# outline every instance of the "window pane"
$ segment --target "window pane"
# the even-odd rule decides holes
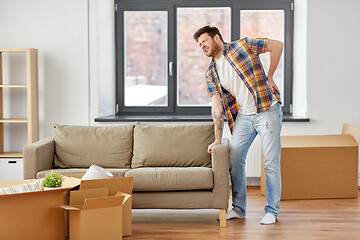
[[[167,69],[167,53],[168,49],[167,38],[167,12],[163,11],[126,11],[124,14],[124,27],[125,37],[124,41],[125,57],[125,106],[167,106],[168,102],[167,95],[168,90]]]
[[[231,10],[230,8],[177,8],[177,72],[178,94],[177,102],[179,106],[207,106],[211,105],[211,100],[207,95],[205,76],[205,73],[209,64],[210,60],[201,50],[193,38],[193,34],[200,28],[206,25],[216,26],[220,31],[223,37],[224,41],[229,41],[231,28],[230,16]]]
[[[277,40],[284,42],[284,10],[240,10],[240,32],[241,38],[247,37],[250,38],[255,38],[264,37]],[[274,75],[274,80],[280,91],[283,104],[284,102],[284,83],[284,55],[283,53],[279,63]],[[264,54],[260,54],[260,58],[267,75],[270,64],[270,54],[268,52]]]

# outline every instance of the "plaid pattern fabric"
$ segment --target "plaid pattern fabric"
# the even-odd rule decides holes
[[[267,83],[267,78],[259,58],[259,54],[266,52],[267,42],[267,38],[251,39],[245,38],[229,43],[224,43],[224,56],[237,73],[241,78],[254,98],[256,106],[257,113],[267,110],[271,105],[274,98],[279,102],[281,102],[280,97],[280,93],[276,91],[274,95]],[[215,60],[212,59],[206,73],[206,79],[208,95],[210,97],[216,94],[219,94],[222,100],[223,107],[226,114],[231,133],[239,110],[239,106],[236,102],[236,98],[231,95],[228,91],[221,86],[219,77],[217,73]]]

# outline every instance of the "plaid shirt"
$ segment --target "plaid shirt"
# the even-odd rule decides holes
[[[267,42],[267,38],[257,39],[251,39],[245,38],[229,43],[224,43],[224,50],[223,54],[225,58],[235,70],[251,93],[255,101],[256,107],[256,112],[259,113],[268,109],[271,105],[274,98],[279,102],[281,102],[280,97],[280,93],[276,91],[274,95],[267,83],[267,78],[259,58],[259,54],[266,52]],[[216,94],[220,94],[222,100],[222,104],[226,115],[231,133],[239,110],[239,106],[236,102],[236,98],[231,95],[228,91],[221,86],[219,77],[216,68],[215,60],[213,57],[206,73],[206,79],[208,94],[209,98]]]

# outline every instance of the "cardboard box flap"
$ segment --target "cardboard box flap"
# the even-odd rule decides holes
[[[68,205],[59,205],[60,208],[62,208],[66,210],[75,210],[80,211],[81,209],[81,207],[77,207]]]
[[[281,136],[281,142],[282,148],[301,148],[306,147],[310,148],[323,147],[356,147],[358,146],[352,136],[348,135],[313,135],[309,136]]]
[[[96,188],[94,189],[90,189],[75,191],[71,191],[70,194],[70,205],[74,206],[75,205],[80,205],[84,204],[86,198],[92,198],[105,197],[109,196],[109,188]]]
[[[81,181],[80,179],[72,177],[68,177],[64,176],[64,180],[61,188],[67,189],[71,189],[79,185],[80,185]]]
[[[112,196],[114,197],[91,198],[85,199],[85,201],[82,210],[89,210],[93,209],[106,208],[113,207],[122,206],[124,200],[124,196],[116,196],[118,197]]]
[[[77,173],[75,174],[65,174],[64,176],[77,178],[80,179],[83,177],[84,173]]]
[[[129,194],[124,193],[120,192],[117,193],[113,196],[124,196],[124,203],[130,199],[131,197],[131,195]]]
[[[132,177],[126,177],[122,178],[113,178],[103,179],[89,180],[85,180],[81,181],[80,188],[80,190],[98,188],[109,188],[110,190],[109,195],[112,196],[116,194],[117,192],[121,192],[129,194],[133,193],[132,192],[134,182],[134,178]]]
[[[357,143],[358,144],[359,144],[360,138],[360,125],[359,125],[344,123],[343,125],[342,134],[348,134],[352,136]]]

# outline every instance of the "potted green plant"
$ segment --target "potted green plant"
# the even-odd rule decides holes
[[[58,172],[52,171],[51,172],[46,174],[42,183],[42,185],[44,188],[44,190],[49,190],[61,187],[62,185],[63,180],[64,182],[64,177],[60,174]]]

